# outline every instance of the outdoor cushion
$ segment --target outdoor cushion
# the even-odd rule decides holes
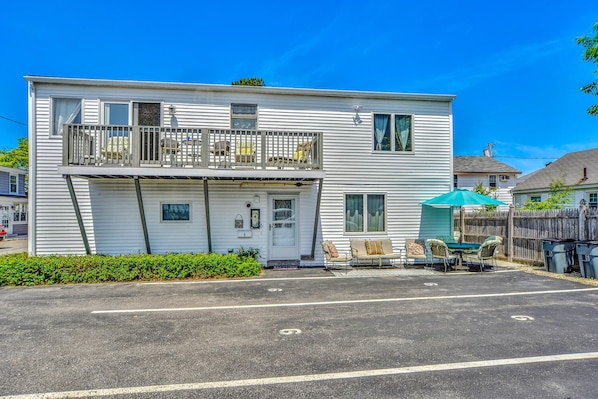
[[[365,244],[367,253],[369,255],[382,255],[384,254],[382,246],[382,243],[379,241],[366,240]]]
[[[339,254],[337,249],[336,247],[332,242],[328,242],[327,245],[329,253],[332,258],[338,258]]]
[[[415,255],[424,255],[425,251],[422,245],[416,242],[407,242],[407,250],[408,254]]]

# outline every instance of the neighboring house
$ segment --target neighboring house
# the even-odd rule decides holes
[[[324,264],[320,240],[333,240],[341,253],[349,251],[349,238],[392,238],[395,251],[403,250],[406,238],[431,237],[450,233],[452,220],[448,210],[421,206],[421,202],[451,189],[452,142],[452,95],[436,95],[126,81],[56,78],[28,76],[31,160],[30,171],[31,214],[29,252],[33,254],[212,252],[224,253],[243,247],[259,248],[261,263],[285,262],[307,266]]]
[[[570,200],[566,207],[577,207],[583,198],[590,208],[596,208],[598,201],[598,148],[587,150],[568,153],[545,167],[529,175],[523,176],[513,190],[516,207],[521,208],[528,200],[538,202],[544,201],[548,198],[550,190],[549,185],[556,181],[560,181],[566,186],[571,188]]]
[[[511,190],[515,187],[517,177],[522,172],[489,156],[483,156],[455,156],[453,162],[453,187],[471,190],[481,183],[485,189],[495,188],[496,199],[497,199],[507,204],[507,206],[499,206],[498,210],[507,210],[509,205],[513,203]]]
[[[0,166],[0,223],[8,234],[26,235],[28,230],[27,219],[27,209],[28,203],[26,189],[26,179],[27,171],[19,169],[4,167]]]

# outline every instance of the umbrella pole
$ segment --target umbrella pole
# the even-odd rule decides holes
[[[465,225],[464,220],[463,208],[461,205],[460,210],[460,233],[459,242],[461,243],[463,242],[464,226]]]

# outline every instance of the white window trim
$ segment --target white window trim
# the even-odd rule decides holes
[[[229,123],[230,129],[233,129],[233,118],[242,119],[255,119],[255,130],[259,130],[259,125],[258,116],[259,112],[258,105],[254,103],[230,103],[230,119]],[[233,106],[248,106],[255,107],[257,113],[253,114],[233,114]]]
[[[363,235],[377,235],[386,234],[388,229],[388,214],[387,197],[387,193],[381,192],[344,192],[343,195],[343,217],[342,221],[343,225],[343,231],[344,235],[352,236]],[[346,195],[361,195],[364,197],[363,206],[363,213],[364,217],[363,224],[364,228],[363,231],[357,232],[350,232],[346,231]],[[384,230],[382,231],[367,232],[367,195],[382,195],[384,198]]]
[[[587,202],[589,207],[594,208],[598,208],[598,192],[588,192]],[[592,194],[596,196],[596,199],[597,201],[593,202],[590,201],[590,198]]]
[[[11,174],[13,173],[9,174],[9,194],[18,194],[19,192],[19,182],[18,175],[16,174]],[[15,182],[15,186],[16,190],[14,191],[12,191],[12,183],[11,181],[14,176]]]
[[[130,126],[132,125],[132,112],[133,114],[132,106],[132,102],[127,100],[116,100],[102,99],[99,106],[100,108],[99,112],[100,118],[100,125],[107,125],[105,122],[105,104],[124,104],[128,105],[128,120],[127,125]]]
[[[70,96],[50,96],[49,113],[49,117],[50,121],[49,130],[48,129],[50,139],[62,139],[62,134],[54,134],[54,99],[79,99],[81,104],[80,107],[81,123],[84,123],[84,100],[82,97]]]
[[[488,187],[497,188],[498,188],[498,175],[492,174],[490,175],[488,175]],[[491,179],[492,176],[494,176],[494,186],[490,185],[492,184]]]
[[[193,214],[192,209],[192,203],[188,201],[182,201],[170,200],[168,201],[164,201],[160,202],[159,213],[160,223],[192,223],[193,218],[192,215]],[[189,209],[189,220],[164,220],[163,217],[163,205],[174,205],[172,204],[187,205],[188,205]]]
[[[415,118],[415,114],[395,112],[396,113],[382,112],[372,112],[371,116],[372,126],[371,133],[372,143],[371,147],[372,153],[379,154],[414,154],[415,152],[414,122]],[[409,151],[400,151],[396,150],[395,145],[394,133],[395,129],[395,116],[409,116],[411,119],[410,131],[411,139],[411,145],[412,149]],[[391,150],[375,150],[375,115],[390,115],[390,132]]]

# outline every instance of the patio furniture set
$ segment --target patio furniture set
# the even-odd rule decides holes
[[[405,239],[405,251],[394,251],[391,239],[370,240],[366,239],[350,239],[350,245],[351,253],[340,254],[332,241],[322,241],[322,248],[325,255],[325,266],[326,270],[344,266],[345,271],[354,266],[366,265],[382,267],[385,263],[394,266],[397,259],[405,267],[419,263],[426,267],[433,268],[437,260],[443,266],[444,272],[462,268],[464,261],[469,269],[478,268],[480,272],[484,272],[485,266],[489,266],[493,269],[496,263],[495,258],[498,246],[502,244],[502,238],[498,236],[489,236],[482,244],[474,243],[460,242],[450,237],[440,237],[433,239]]]

